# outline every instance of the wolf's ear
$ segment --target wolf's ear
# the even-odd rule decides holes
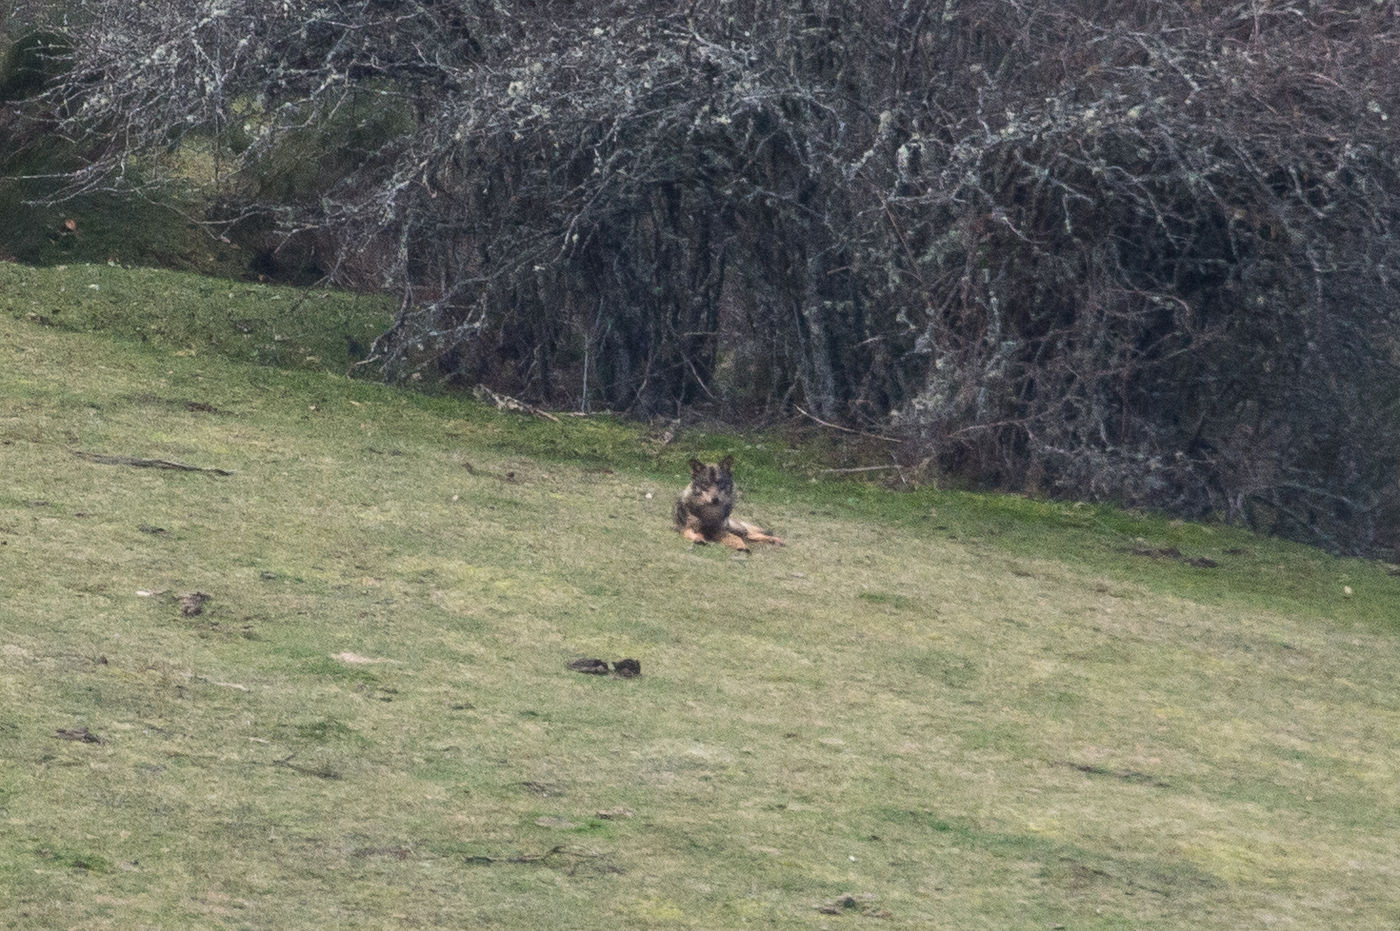
[[[726,455],[718,464],[718,468],[721,473],[732,473],[734,458],[732,455]]]
[[[689,466],[691,470],[692,476],[698,475],[705,472],[708,467],[697,458],[691,458],[689,461]]]

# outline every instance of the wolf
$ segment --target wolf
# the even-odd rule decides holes
[[[750,523],[731,517],[735,496],[732,473],[733,457],[727,456],[717,464],[708,465],[695,458],[690,459],[691,480],[676,501],[674,514],[676,530],[693,543],[720,543],[738,551],[749,552],[748,541],[761,542],[781,546],[786,542]]]

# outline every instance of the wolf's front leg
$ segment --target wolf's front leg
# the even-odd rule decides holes
[[[693,544],[699,544],[703,545],[709,542],[697,529],[691,526],[686,526],[680,530],[684,538],[688,540]]]
[[[744,537],[729,530],[725,530],[717,541],[726,546],[741,552],[749,552],[749,548]]]

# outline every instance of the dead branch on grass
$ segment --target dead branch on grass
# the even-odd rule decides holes
[[[219,468],[194,466],[169,460],[106,455],[76,450],[69,450],[74,455],[98,464],[118,465],[142,468],[153,468],[180,471],[205,473],[223,476],[232,476],[235,472]]]
[[[494,391],[483,385],[479,385],[473,390],[478,399],[494,404],[498,410],[528,413],[558,423],[562,422],[558,417],[548,412],[529,404],[522,402],[515,398]]]
[[[823,473],[840,474],[862,473],[867,472],[895,470],[902,470],[901,466],[897,464],[891,464],[889,465],[880,465],[840,468],[824,468],[818,471]]]
[[[519,855],[508,857],[494,857],[486,855],[473,855],[464,857],[464,862],[492,864],[499,863],[523,864],[543,862],[554,856],[568,852],[565,845],[556,845],[544,853],[532,855]],[[597,856],[589,854],[585,856]]]
[[[290,762],[297,755],[293,753],[283,758],[271,761],[274,767],[284,768],[305,775],[327,780],[338,780],[342,778],[341,773],[324,766],[307,766]]]
[[[605,855],[592,851],[575,848],[560,844],[540,854],[520,854],[508,857],[495,857],[487,855],[472,855],[463,857],[464,862],[471,864],[510,864],[514,865],[529,864],[547,864],[556,857],[569,858],[568,872],[572,873],[577,870],[580,864],[585,861],[606,861]],[[621,872],[617,867],[606,863],[598,868],[606,872]]]
[[[799,405],[793,405],[799,413],[824,427],[842,432],[891,443],[898,443],[903,441],[899,438],[880,435],[843,426],[824,420],[810,413]]]

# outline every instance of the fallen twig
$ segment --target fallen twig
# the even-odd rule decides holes
[[[292,753],[286,757],[272,761],[273,766],[287,769],[305,775],[327,780],[340,780],[342,777],[340,773],[325,766],[308,766],[291,763],[296,754]]]
[[[563,845],[557,845],[544,853],[535,855],[518,855],[510,857],[495,857],[484,855],[474,855],[463,857],[465,863],[499,863],[522,864],[542,862],[558,854],[565,853],[567,848]],[[572,851],[567,851],[578,856],[593,856],[576,853]]]
[[[77,450],[69,450],[76,456],[99,464],[118,465],[146,468],[154,468],[181,471],[206,473],[227,476],[235,475],[233,471],[210,467],[202,467],[166,460],[104,455]]]
[[[482,385],[478,385],[473,391],[479,399],[493,403],[500,410],[504,410],[528,413],[544,418],[556,423],[562,422],[557,416],[509,396],[498,393]]]
[[[793,405],[798,412],[824,427],[851,434],[892,443],[903,442],[898,438],[870,433],[846,427],[823,420],[808,412],[800,406]]]
[[[566,869],[571,876],[587,861],[595,861],[593,867],[601,872],[617,874],[623,871],[609,862],[609,858],[601,853],[562,845],[557,845],[542,853],[533,855],[523,854],[507,857],[495,857],[487,855],[474,855],[462,857],[462,861],[469,864],[545,864],[553,866],[554,857],[560,857],[564,862],[558,865]]]
[[[1078,763],[1071,761],[1060,761],[1056,764],[1088,775],[1112,777],[1127,782],[1145,784],[1160,788],[1171,788],[1171,784],[1151,774],[1129,769],[1113,769],[1090,764]]]
[[[895,463],[890,465],[880,465],[860,467],[840,468],[825,468],[818,471],[825,473],[855,473],[894,469],[897,470],[903,468]]]

